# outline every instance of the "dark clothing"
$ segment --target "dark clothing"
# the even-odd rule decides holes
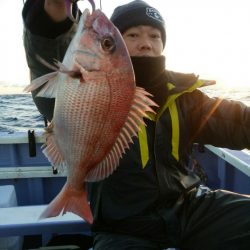
[[[198,89],[205,83],[192,74],[183,74],[165,70],[165,57],[149,58],[132,58],[137,85],[141,86],[154,95],[153,99],[160,105],[156,116],[145,120],[147,126],[143,127],[137,138],[133,138],[134,144],[130,144],[130,148],[122,158],[116,171],[109,177],[102,181],[88,185],[89,198],[94,218],[92,229],[96,236],[94,249],[160,249],[168,247],[180,247],[184,249],[227,249],[235,243],[243,249],[242,242],[250,242],[250,219],[245,219],[250,207],[250,198],[221,191],[207,193],[200,197],[195,197],[200,181],[199,177],[187,169],[188,161],[194,142],[235,149],[250,148],[250,108],[239,102],[210,98]],[[54,58],[61,60],[69,42],[74,33],[75,23],[67,31],[54,39],[43,37],[44,33],[32,33],[33,21],[28,21],[24,33],[24,42],[27,55],[28,64],[31,70],[32,79],[49,71],[37,61],[34,55],[37,53],[47,60]],[[44,115],[51,118],[53,106],[48,109]],[[35,97],[37,107],[42,112],[42,103],[37,102]],[[26,21],[28,10],[23,13]],[[235,222],[233,227],[228,226],[230,222]],[[43,97],[43,103],[48,100]]]
[[[58,23],[54,23],[46,13],[43,8],[44,0],[38,0],[30,1],[26,1],[22,12],[24,24],[27,29],[24,29],[23,38],[24,36],[24,45],[26,53],[27,62],[30,69],[31,80],[48,73],[52,71],[36,59],[37,54],[48,62],[53,63],[53,59],[55,58],[62,61],[68,45],[73,37],[75,26],[70,19],[66,19],[65,21]],[[35,97],[41,88],[39,88],[32,92],[33,99],[39,111],[47,120],[51,121],[53,116],[54,104],[54,98]],[[69,28],[73,31],[68,32]]]
[[[199,198],[195,198],[195,191],[191,192],[183,198],[186,199],[176,212],[169,217],[169,211],[165,210],[167,217],[165,221],[165,230],[156,229],[157,238],[153,238],[146,236],[137,236],[130,234],[111,232],[102,232],[97,234],[94,239],[94,250],[136,250],[141,249],[146,250],[160,250],[169,247],[177,247],[182,250],[248,250],[250,242],[250,219],[248,215],[250,210],[250,206],[249,197],[244,197],[240,195],[219,190],[208,192]],[[136,222],[132,226],[137,227]]]

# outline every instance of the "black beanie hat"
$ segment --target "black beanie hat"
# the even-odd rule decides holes
[[[164,48],[165,46],[166,38],[165,23],[159,11],[149,5],[145,2],[140,0],[135,0],[131,2],[130,3],[119,6],[115,9],[110,19],[113,23],[119,30],[122,34],[128,29],[134,26],[143,25],[149,25],[154,27],[160,30],[162,38],[163,46]]]

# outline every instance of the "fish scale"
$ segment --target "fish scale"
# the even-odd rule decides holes
[[[78,150],[74,150],[73,147],[70,153],[68,154],[70,155],[72,159],[69,159],[69,164],[74,164],[74,160],[79,158],[74,156],[79,154],[79,152],[86,157],[88,157],[91,152],[94,150],[90,148],[90,145],[95,135],[99,130],[99,125],[97,120],[97,124],[95,120],[96,125],[88,123],[86,124],[89,126],[85,126],[83,131],[80,134],[79,132],[81,128],[80,124],[85,121],[83,120],[89,120],[89,117],[94,118],[94,117],[98,117],[98,114],[91,113],[91,109],[83,110],[83,112],[79,112],[83,108],[79,107],[79,111],[73,106],[69,112],[71,120],[67,119],[66,122],[70,122],[72,123],[71,132],[66,139],[66,140],[70,142],[68,143],[75,146]],[[78,121],[76,126],[72,126],[74,125],[74,121]],[[87,99],[88,95],[81,97]],[[75,97],[75,100],[77,100],[77,97]],[[85,159],[83,158],[83,160],[87,160]],[[64,122],[65,124],[65,121],[61,121]],[[99,113],[98,110],[97,113]],[[81,158],[83,157],[78,157]]]

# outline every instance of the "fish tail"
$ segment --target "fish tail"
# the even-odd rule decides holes
[[[40,219],[57,216],[61,214],[65,214],[66,212],[70,212],[74,213],[78,215],[91,224],[93,223],[93,218],[88,201],[87,200],[87,193],[84,189],[78,190],[73,189],[66,183],[59,194],[55,197],[43,212],[40,216],[39,219]]]

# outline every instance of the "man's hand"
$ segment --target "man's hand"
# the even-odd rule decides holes
[[[67,10],[66,1],[64,0],[45,0],[44,7],[44,8],[46,12],[51,18],[53,21],[58,22],[64,21],[67,17]]]

